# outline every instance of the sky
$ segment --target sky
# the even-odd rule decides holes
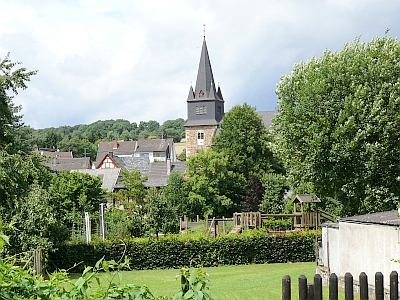
[[[161,124],[166,120],[187,118],[186,101],[191,83],[195,85],[204,30],[215,81],[220,84],[225,103],[225,112],[235,105],[246,102],[260,111],[276,110],[277,106],[276,88],[281,76],[290,73],[294,64],[307,60],[314,56],[321,56],[326,49],[340,51],[346,43],[360,36],[365,43],[377,36],[382,37],[386,29],[391,28],[387,36],[400,37],[400,0],[222,0],[77,0],[0,0],[0,60],[9,52],[11,61],[18,61],[29,70],[39,70],[28,84],[28,89],[21,91],[14,99],[14,103],[22,106],[23,122],[35,129],[93,123],[98,120],[123,119],[133,122],[156,120]]]

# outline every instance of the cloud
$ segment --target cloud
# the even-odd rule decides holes
[[[100,119],[126,119],[133,122],[156,120],[161,123],[167,119],[186,118],[186,99],[191,82],[195,84],[203,34],[203,24],[206,24],[206,37],[215,79],[221,86],[227,109],[234,105],[246,102],[262,110],[275,110],[277,100],[274,91],[281,75],[289,73],[294,64],[322,54],[325,49],[340,50],[344,44],[362,34],[362,40],[368,41],[375,36],[382,36],[387,27],[391,27],[390,36],[397,36],[400,31],[397,13],[400,7],[400,2],[393,0],[383,2],[377,0],[271,1],[253,0],[243,1],[233,0],[229,1],[161,0],[146,1],[40,0],[36,1],[20,0],[10,1],[0,0],[0,9],[3,13],[0,22],[0,58],[10,51],[12,60],[23,62],[23,67],[40,70],[28,85],[28,89],[20,93],[15,99],[16,104],[22,104],[25,123],[35,128],[54,127],[65,125],[87,124]]]

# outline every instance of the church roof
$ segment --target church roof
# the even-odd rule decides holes
[[[193,88],[191,86],[189,92],[188,101],[211,100],[218,100],[223,101],[222,94],[220,89],[218,86],[218,92],[216,91],[215,84],[208,52],[205,38],[204,37],[202,48],[197,77],[196,84],[194,92],[194,97],[192,97]]]

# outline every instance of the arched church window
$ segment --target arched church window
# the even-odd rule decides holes
[[[204,96],[204,92],[201,90],[200,89],[199,96],[199,97],[203,97]]]

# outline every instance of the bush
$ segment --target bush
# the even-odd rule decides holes
[[[59,246],[57,251],[49,254],[49,269],[69,269],[73,272],[82,272],[86,266],[93,265],[104,256],[106,260],[113,260],[117,261],[124,257],[128,258],[133,269],[178,268],[201,265],[205,267],[223,265],[229,265],[296,262],[306,262],[315,260],[314,244],[315,240],[315,232],[300,232],[283,236],[273,236],[261,231],[254,230],[242,234],[221,236],[212,239],[181,236],[175,235],[166,236],[159,239],[132,239],[122,243],[100,241],[87,245],[82,242],[69,242]],[[83,262],[75,267],[74,262]]]

